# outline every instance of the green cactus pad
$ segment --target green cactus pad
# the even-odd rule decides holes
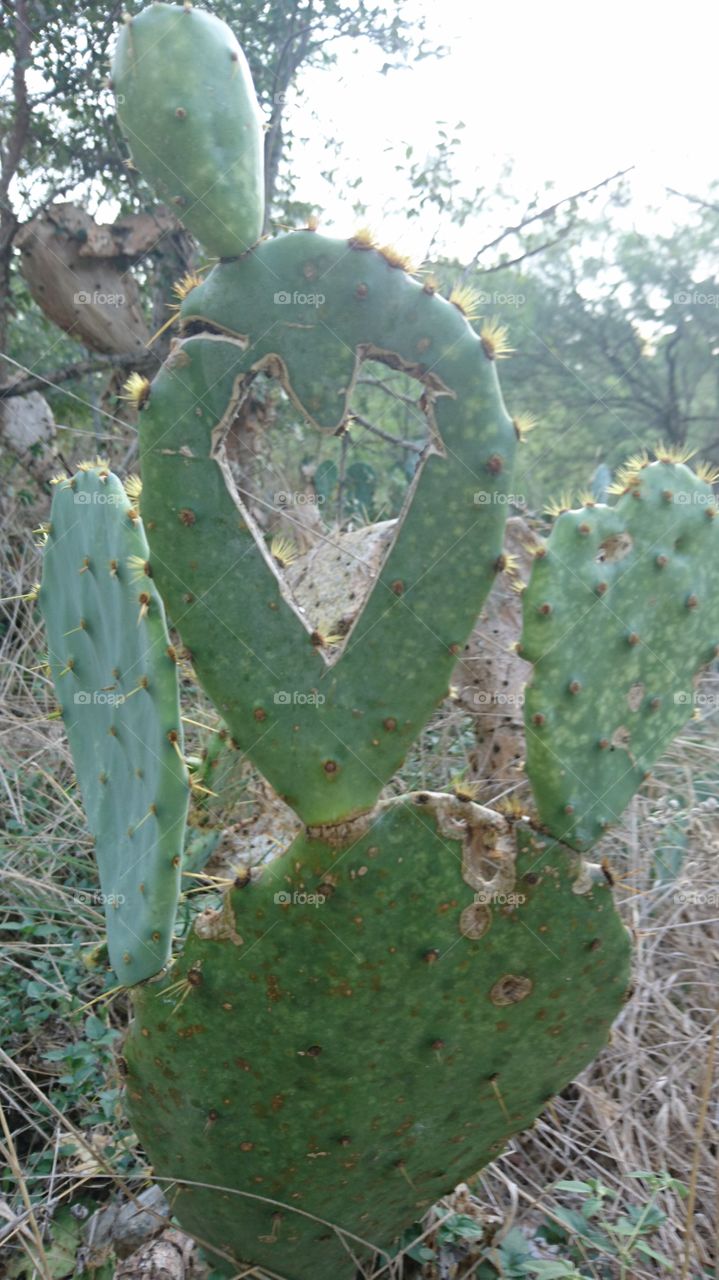
[[[628,973],[628,936],[613,907],[611,892],[597,868],[598,882],[574,852],[456,797],[419,793],[381,806],[363,830],[348,830],[343,846],[301,836],[275,862],[224,901],[222,910],[202,912],[182,957],[168,975],[135,991],[136,1017],[125,1047],[130,1115],[159,1177],[178,1181],[172,1207],[184,1227],[240,1262],[257,1264],[292,1280],[335,1280],[355,1274],[347,1247],[363,1260],[369,1255],[361,1241],[391,1251],[400,1233],[434,1201],[493,1158],[598,1051],[624,998]],[[343,1244],[328,1223],[348,1233]]]
[[[227,25],[212,15],[195,8],[153,3],[136,18],[128,18],[118,38],[111,72],[120,123],[131,149],[133,161],[161,199],[167,200],[179,218],[211,253],[224,258],[243,254],[261,235],[264,212],[263,167],[263,123],[244,53]]]
[[[141,522],[118,479],[101,464],[84,467],[71,479],[58,484],[52,504],[39,599],[48,635],[49,659],[95,849],[104,900],[110,961],[120,984],[131,985],[157,972],[169,958],[180,880],[180,864],[188,796],[188,779],[180,754],[182,742],[175,660],[169,641],[162,602],[146,571],[148,550]]]
[[[526,693],[527,767],[541,822],[560,840],[579,848],[589,847],[615,822],[653,765],[691,714],[696,674],[717,655],[719,640],[719,527],[711,487],[685,466],[667,460],[639,466],[627,479],[627,488],[614,507],[590,506],[559,515],[542,556],[536,561],[524,600],[524,624],[520,651],[535,667]]]
[[[309,823],[331,822],[370,808],[434,708],[447,692],[451,671],[498,570],[516,446],[516,431],[504,407],[491,354],[458,309],[389,263],[381,252],[299,231],[262,245],[239,261],[220,265],[184,299],[182,314],[186,341],[178,344],[154,382],[140,422],[147,525],[153,569],[170,614],[192,654],[194,668],[237,742],[284,798]],[[362,359],[371,357],[414,375],[421,385],[433,437],[399,523],[399,532],[339,656],[331,663],[283,584],[239,496],[229,493],[219,445],[239,402],[260,370],[280,380],[296,405],[315,426],[334,432],[345,420],[349,395]]]

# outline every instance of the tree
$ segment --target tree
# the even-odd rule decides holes
[[[481,315],[498,315],[509,328],[514,355],[501,369],[504,393],[513,412],[530,410],[542,420],[520,455],[517,488],[532,507],[565,489],[586,489],[596,465],[604,461],[614,470],[630,455],[661,440],[677,448],[694,448],[707,460],[719,461],[719,286],[712,275],[712,249],[719,233],[719,210],[708,203],[696,207],[692,220],[666,233],[626,230],[621,208],[627,196],[618,188],[592,222],[585,220],[540,256],[525,255],[516,268],[502,266],[490,273],[472,270],[468,281],[479,293]],[[447,283],[461,275],[461,265],[444,263],[440,272]]]
[[[94,211],[101,202],[114,198],[123,213],[152,207],[155,201],[140,178],[126,168],[127,149],[118,127],[108,80],[108,54],[124,9],[121,0],[84,4],[45,0],[1,0],[4,21],[0,31],[0,55],[11,68],[0,97],[0,127],[5,140],[0,167],[0,348],[5,348],[12,281],[13,244],[21,222],[69,191]],[[247,53],[261,105],[269,118],[265,141],[268,216],[283,198],[280,166],[291,157],[293,134],[283,123],[288,91],[304,66],[329,65],[334,59],[334,45],[341,36],[372,41],[385,52],[389,65],[436,52],[425,37],[423,19],[409,16],[409,0],[392,0],[387,4],[349,4],[334,0],[267,0],[259,5],[247,0],[218,0],[213,11],[230,23]]]

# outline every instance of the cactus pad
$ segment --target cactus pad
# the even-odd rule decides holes
[[[350,1255],[367,1259],[363,1241],[386,1251],[430,1203],[494,1157],[598,1051],[621,1004],[627,984],[628,939],[601,873],[597,884],[577,854],[478,806],[433,793],[418,793],[383,805],[339,847],[303,834],[256,878],[231,892],[220,910],[202,912],[172,973],[136,991],[136,1019],[126,1045],[129,1109],[158,1175],[180,1182],[173,1207],[182,1225],[238,1261],[263,1266],[292,1280],[330,1280],[353,1273]],[[348,1233],[342,1242],[329,1223]]]
[[[157,972],[168,959],[180,882],[180,863],[188,795],[187,774],[180,755],[182,742],[175,657],[169,643],[162,602],[146,570],[148,550],[141,523],[119,480],[102,465],[84,465],[73,478],[59,483],[53,499],[39,599],[47,628],[49,659],[95,849],[105,907],[110,961],[120,984],[131,985]]]
[[[691,714],[696,675],[717,655],[719,640],[719,592],[717,588],[719,525],[711,486],[685,466],[667,459],[639,465],[623,478],[625,491],[614,506],[589,506],[559,515],[541,558],[536,560],[525,596],[521,655],[535,665],[526,694],[527,768],[541,821],[557,838],[578,848],[589,847],[616,821],[650,769]]]
[[[137,18],[128,18],[119,36],[112,66],[112,81],[121,125],[136,165],[191,232],[196,235],[210,253],[225,257],[242,254],[258,240],[262,230],[264,207],[263,172],[263,123],[245,56],[228,26],[211,14],[191,8],[153,2]]]
[[[184,334],[155,380],[140,420],[147,523],[153,569],[169,610],[193,656],[193,666],[238,744],[306,823],[332,822],[370,808],[447,689],[452,669],[498,570],[517,438],[502,400],[492,355],[458,309],[390,263],[380,250],[303,231],[262,243],[238,262],[220,264],[182,303]],[[259,371],[278,379],[310,423],[334,433],[345,423],[352,386],[365,357],[402,369],[418,380],[432,436],[385,561],[338,657],[329,659],[279,575],[223,465],[222,435]]]

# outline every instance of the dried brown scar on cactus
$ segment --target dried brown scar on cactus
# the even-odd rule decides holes
[[[238,946],[243,946],[243,939],[238,932],[236,926],[236,921],[229,892],[225,892],[221,909],[214,909],[208,908],[202,911],[195,920],[194,930],[198,937],[204,940],[222,941],[227,940]]]
[[[424,791],[411,793],[408,798],[418,806],[428,809],[435,817],[439,834],[453,841],[463,841],[462,878],[472,889],[491,895],[511,893],[515,885],[515,844],[512,826],[507,818],[493,810],[451,794]]]

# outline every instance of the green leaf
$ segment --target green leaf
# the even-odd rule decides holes
[[[46,984],[33,980],[27,981],[26,990],[27,995],[35,999],[41,999],[46,998],[53,993]]]
[[[481,1238],[484,1233],[483,1227],[474,1219],[466,1215],[458,1214],[451,1217],[440,1226],[438,1233],[438,1238],[442,1243],[454,1241],[469,1240],[475,1240]]]
[[[664,1255],[660,1252],[651,1248],[644,1240],[638,1240],[635,1246],[636,1251],[662,1263],[668,1270],[673,1271],[674,1267],[673,1263]]]
[[[523,1264],[530,1256],[530,1249],[527,1240],[519,1228],[512,1228],[501,1242],[499,1253],[502,1266],[508,1275],[523,1274],[521,1269]]]
[[[612,1250],[614,1246],[609,1238],[595,1227],[588,1223],[581,1213],[577,1211],[557,1207],[555,1211],[557,1217],[568,1229],[571,1234],[575,1234],[590,1242]]]
[[[534,1275],[543,1280],[584,1280],[575,1269],[571,1263],[561,1261],[545,1260],[533,1260],[524,1264],[523,1270],[525,1275]]]

